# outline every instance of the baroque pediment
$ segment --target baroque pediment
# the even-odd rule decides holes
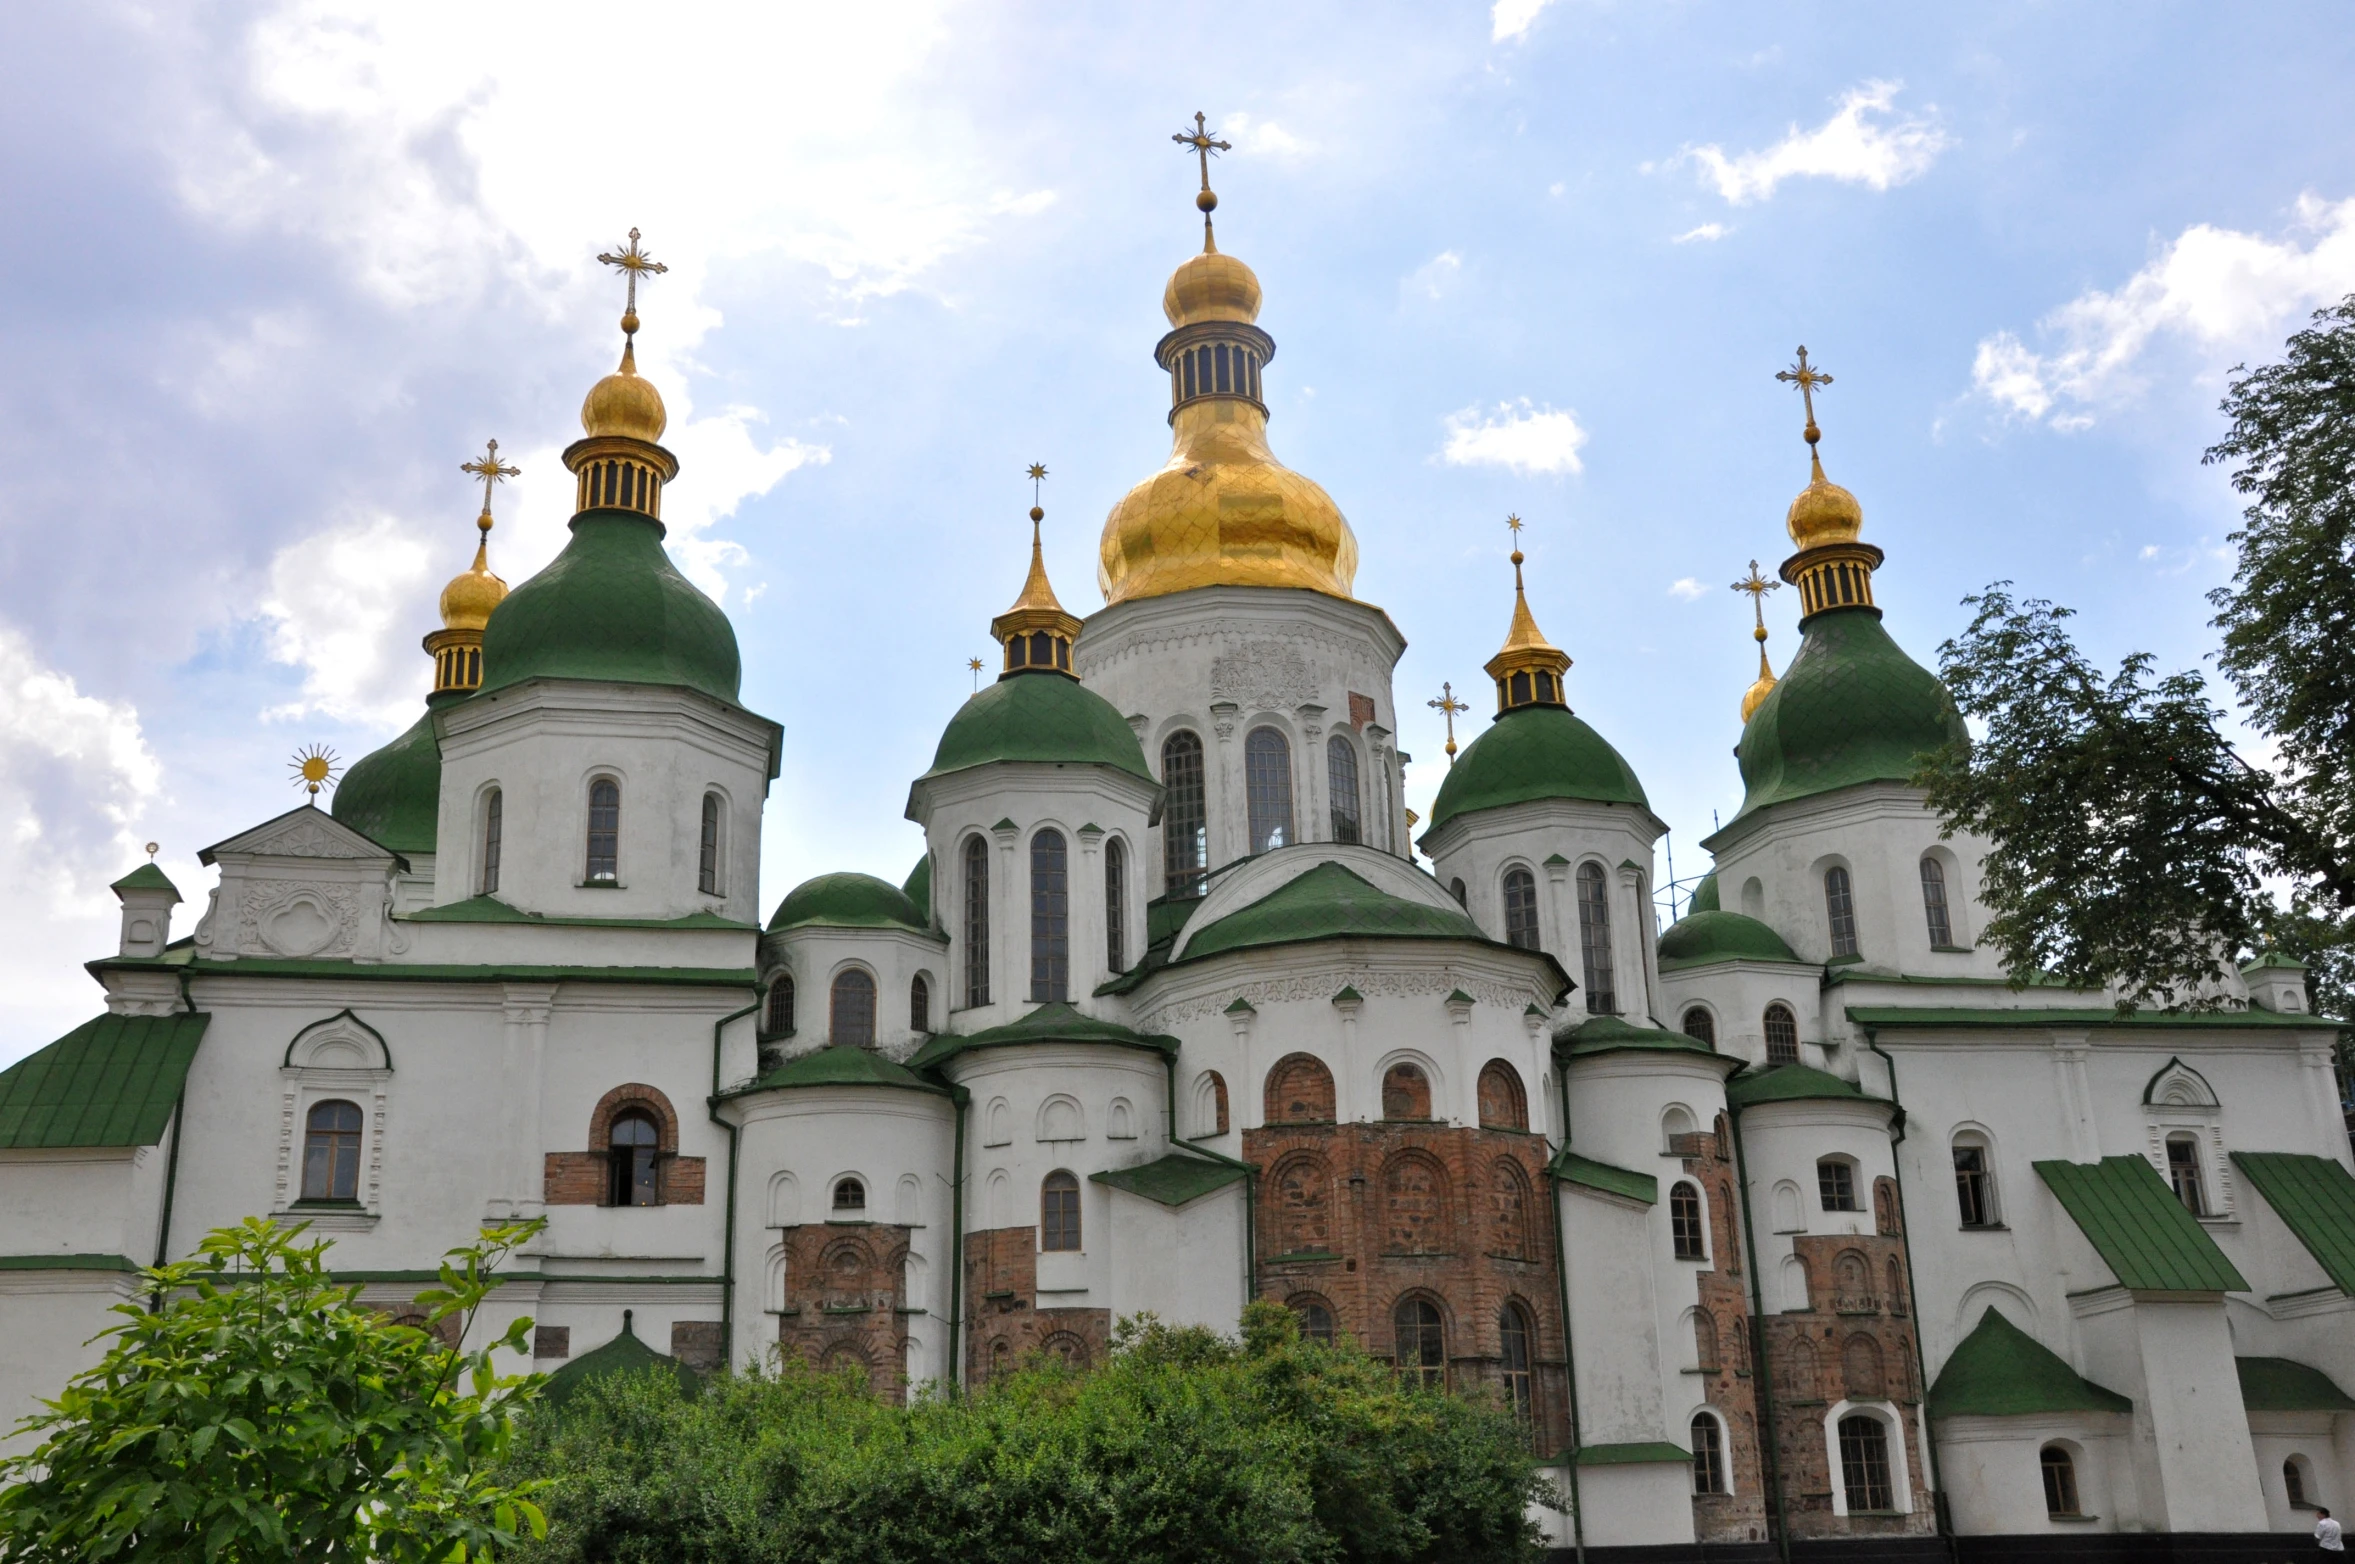
[[[210,867],[223,854],[314,859],[398,861],[398,855],[316,807],[305,805],[204,850],[199,860]]]

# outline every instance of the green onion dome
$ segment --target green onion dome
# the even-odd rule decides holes
[[[1588,724],[1561,705],[1531,704],[1504,712],[1463,751],[1444,777],[1433,804],[1430,831],[1435,832],[1459,815],[1535,800],[1560,799],[1649,806],[1639,780],[1622,756]]]
[[[1791,962],[1800,960],[1781,937],[1767,924],[1745,915],[1712,909],[1690,912],[1661,935],[1657,947],[1662,972],[1736,959]]]
[[[1863,783],[1910,781],[1926,755],[1950,743],[1968,743],[1967,732],[1949,692],[1935,676],[1912,660],[1886,633],[1877,608],[1853,607],[1822,611],[1804,621],[1802,645],[1780,680],[1747,720],[1736,754],[1747,792],[1737,820],[1769,806]]]
[[[738,699],[741,665],[736,639],[725,613],[676,570],[662,546],[664,528],[647,516],[617,509],[589,509],[572,518],[571,540],[555,560],[507,595],[484,630],[484,692],[542,677],[684,687],[732,704]]]
[[[1046,670],[1011,673],[966,700],[944,730],[926,779],[1000,761],[1101,765],[1124,771],[1149,782],[1153,780],[1136,735],[1114,706],[1070,677]]]
[[[436,847],[441,761],[433,721],[433,708],[464,697],[465,692],[451,691],[429,698],[429,711],[400,736],[350,765],[334,793],[330,811],[334,818],[385,847],[404,855],[433,853]]]
[[[929,916],[902,890],[875,876],[850,871],[819,875],[794,888],[779,904],[766,927],[772,932],[807,926],[879,928],[903,928],[923,932],[929,931]]]

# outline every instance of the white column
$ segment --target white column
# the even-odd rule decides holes
[[[1303,784],[1299,790],[1304,812],[1296,821],[1298,842],[1330,841],[1332,835],[1327,800],[1328,779],[1324,759],[1322,718],[1326,709],[1316,704],[1303,704],[1295,709],[1300,724],[1301,751],[1296,768]]]
[[[2099,1144],[2091,1114],[2091,1094],[2087,1065],[2089,1050],[2088,1034],[2082,1031],[2068,1032],[2056,1031],[2051,1034],[2059,1100],[2067,1125],[2072,1161],[2088,1163],[2100,1160]]]
[[[509,983],[502,988],[503,1029],[500,1091],[510,1110],[507,1121],[518,1128],[506,1138],[499,1175],[493,1179],[487,1214],[491,1220],[524,1220],[544,1211],[544,1152],[556,1143],[543,1120],[547,1030],[557,985]]]
[[[1336,1089],[1335,1119],[1342,1124],[1354,1122],[1360,1117],[1359,1100],[1361,1093],[1357,1044],[1357,1024],[1363,999],[1337,997],[1331,1001],[1341,1020],[1342,1037],[1339,1066],[1334,1072]]]
[[[1210,708],[1216,741],[1215,753],[1208,758],[1213,773],[1206,780],[1206,810],[1208,817],[1208,867],[1216,868],[1250,852],[1247,806],[1234,744],[1239,708],[1234,702],[1214,702]]]
[[[1479,1122],[1477,1078],[1483,1062],[1475,1058],[1471,1042],[1469,1024],[1473,1007],[1471,1003],[1450,997],[1444,1004],[1450,1018],[1454,1047],[1455,1094],[1458,1106],[1457,1123],[1467,1126],[1477,1126]]]
[[[1579,948],[1573,910],[1567,899],[1567,885],[1571,864],[1558,852],[1549,856],[1543,865],[1547,878],[1552,941],[1544,946],[1582,986],[1583,972],[1578,959]]]
[[[1010,821],[991,827],[998,851],[999,867],[993,892],[993,949],[991,955],[993,978],[992,1002],[1000,1006],[1017,1006],[1027,998],[1027,960],[1018,967],[1016,960],[1017,945],[1026,959],[1028,951],[1027,920],[1018,929],[1015,915],[1022,902],[1016,887],[1016,846],[1021,830]],[[1018,989],[1014,980],[1019,971],[1023,980]]]
[[[1104,834],[1100,826],[1083,826],[1077,833],[1079,851],[1069,887],[1069,923],[1072,946],[1069,967],[1069,993],[1075,1003],[1111,975],[1106,971],[1107,913],[1104,899],[1106,890],[1100,849]]]

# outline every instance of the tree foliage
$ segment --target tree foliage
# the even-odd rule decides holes
[[[1537,1556],[1524,1505],[1545,1493],[1514,1421],[1496,1407],[1401,1386],[1389,1368],[1356,1352],[1303,1342],[1289,1310],[1259,1302],[1247,1310],[1242,1336],[1124,1321],[1108,1365],[1087,1374],[1038,1360],[965,1397],[891,1406],[869,1394],[862,1374],[827,1375],[793,1361],[772,1372],[718,1377],[692,1398],[661,1373],[607,1376],[529,1420],[512,1468],[528,1480],[549,1482],[550,1536],[525,1556],[553,1564],[781,1564],[785,1561],[867,1564],[1216,1561],[1286,1564],[1332,1561],[1527,1561]]]
[[[19,1428],[40,1435],[38,1446],[0,1464],[0,1556],[12,1564],[285,1563],[344,1560],[401,1564],[495,1559],[545,1526],[530,1483],[498,1475],[515,1416],[536,1380],[497,1373],[494,1354],[524,1351],[529,1319],[516,1319],[499,1339],[469,1352],[457,1346],[496,1280],[492,1269],[540,1224],[486,1229],[478,1243],[448,1252],[436,1287],[417,1296],[434,1330],[396,1324],[356,1303],[359,1287],[334,1283],[323,1262],[327,1244],[257,1218],[209,1234],[192,1259],[147,1271],[151,1305],[121,1304],[104,1357]]]

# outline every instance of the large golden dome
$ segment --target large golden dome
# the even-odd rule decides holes
[[[487,559],[487,537],[490,519],[487,513],[479,521],[484,536],[471,567],[448,582],[440,595],[439,610],[444,628],[480,631],[509,591],[507,583],[489,570]]]
[[[616,436],[657,443],[667,426],[667,411],[657,389],[635,371],[634,343],[627,343],[619,369],[594,384],[584,401],[581,416],[584,431],[589,437]]]
[[[1811,451],[1812,480],[1793,501],[1787,514],[1787,530],[1794,544],[1802,551],[1829,544],[1855,542],[1861,533],[1862,507],[1852,492],[1828,480],[1819,460]]]
[[[1208,321],[1254,323],[1262,300],[1261,286],[1252,270],[1237,258],[1209,249],[1183,263],[1172,275],[1164,290],[1163,308],[1172,328]]]

